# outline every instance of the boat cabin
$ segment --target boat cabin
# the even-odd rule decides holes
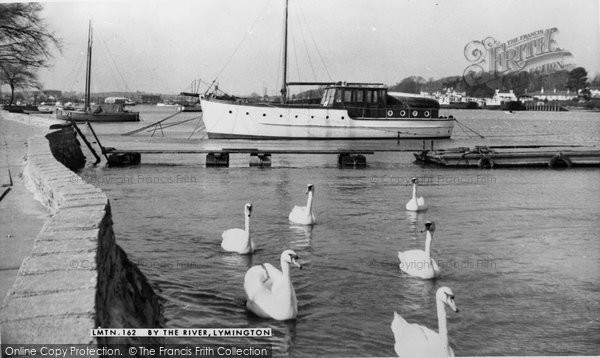
[[[322,107],[341,108],[347,109],[350,117],[357,119],[392,118],[398,119],[407,118],[438,118],[439,104],[436,100],[419,96],[400,93],[388,93],[388,89],[384,84],[356,83],[351,83],[339,82],[325,87],[320,104]]]

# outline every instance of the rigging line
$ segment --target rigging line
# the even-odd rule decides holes
[[[242,45],[254,28],[254,27],[258,21],[265,9],[271,2],[271,0],[269,0],[266,4],[261,10],[258,14],[251,26],[249,30],[247,31],[242,39],[232,54],[226,62],[213,81],[209,88],[209,90],[219,77],[232,60]]]
[[[277,90],[279,87],[281,83],[280,82],[280,75],[282,71],[283,61],[282,57],[283,49],[283,42],[281,42],[279,46],[278,62],[278,66],[276,74],[276,82],[274,88],[276,89],[275,94],[276,96],[278,92]]]
[[[79,56],[79,61],[77,62],[77,66],[71,71],[69,75],[70,81],[68,82],[68,86],[65,87],[69,89],[69,91],[72,91],[74,87],[76,82],[82,77],[78,75],[81,73],[82,66],[83,68],[84,58],[81,56]]]
[[[313,65],[308,48],[305,36],[304,35],[303,25],[300,18],[297,11],[296,13],[295,11],[296,18],[299,25],[298,27],[299,27],[300,32],[303,42],[307,57],[308,61],[310,65],[314,80],[317,81],[317,78],[314,66]]]
[[[333,81],[323,58],[315,40],[312,32],[310,26],[307,26],[308,31],[318,55],[330,81]],[[300,7],[298,7],[299,12],[300,14],[303,18],[305,23],[309,23],[306,20],[305,16]]]
[[[296,72],[297,72],[298,80],[299,80],[302,78],[300,74],[299,63],[297,55],[296,44],[294,33],[294,32],[293,28],[292,31],[290,31],[292,35],[292,39],[293,47],[292,46],[294,56]]]
[[[129,95],[132,96],[132,93],[128,86],[126,81],[124,77],[116,64],[116,62],[113,57],[103,37],[101,35],[99,36],[104,46],[106,53],[108,53],[109,57],[111,60],[114,67],[121,78],[121,79],[125,85],[126,90]]]

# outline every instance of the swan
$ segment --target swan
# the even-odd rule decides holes
[[[237,228],[225,230],[222,234],[222,239],[221,246],[225,251],[234,252],[241,254],[251,254],[254,250],[254,245],[250,235],[250,219],[252,208],[252,204],[248,203],[244,205],[245,217],[245,228],[244,230]]]
[[[295,206],[289,215],[289,220],[294,223],[304,225],[310,225],[315,224],[316,220],[315,215],[312,210],[313,197],[314,193],[314,188],[313,184],[308,184],[306,194],[308,194],[307,205],[304,207],[299,206]]]
[[[431,244],[433,232],[435,231],[435,223],[428,220],[425,224],[426,238],[425,247],[425,251],[421,250],[411,250],[402,252],[398,252],[398,257],[400,261],[399,266],[400,270],[410,275],[424,279],[431,279],[439,276],[440,270],[435,260],[430,255]]]
[[[412,177],[411,181],[413,185],[412,198],[407,202],[406,206],[406,210],[411,211],[423,211],[427,210],[427,206],[423,197],[417,197],[417,179]]]
[[[394,318],[391,324],[391,329],[393,333],[395,342],[394,348],[398,357],[453,357],[454,353],[448,342],[448,336],[445,304],[453,311],[458,313],[459,311],[454,302],[454,295],[451,289],[447,287],[440,287],[436,293],[436,301],[438,321],[438,333],[424,326],[419,325],[415,323],[409,323],[405,320],[396,312],[394,312]]]
[[[268,318],[272,318],[276,320],[286,320],[296,318],[298,312],[296,295],[290,277],[290,263],[302,269],[298,255],[292,250],[284,250],[280,257],[281,267],[281,271],[268,263],[251,267],[245,274],[244,283],[244,287],[247,297],[246,307],[259,317]]]

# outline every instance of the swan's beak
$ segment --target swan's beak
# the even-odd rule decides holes
[[[456,305],[453,299],[454,298],[449,297],[447,300],[447,303],[451,310],[457,313],[459,312],[459,310]]]
[[[294,260],[293,263],[293,264],[299,268],[300,269],[302,269],[302,265],[301,264],[298,260]]]

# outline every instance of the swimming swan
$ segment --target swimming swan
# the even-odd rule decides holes
[[[314,187],[312,184],[308,184],[306,194],[308,194],[307,205],[304,207],[299,206],[295,206],[289,215],[289,220],[294,223],[304,225],[313,225],[316,221],[315,215],[312,210],[313,197],[314,193]]]
[[[286,320],[296,318],[298,312],[296,295],[290,277],[290,263],[302,269],[298,255],[292,250],[286,250],[280,255],[281,271],[268,263],[251,267],[246,273],[244,280],[244,287],[247,297],[246,307],[259,317],[268,318],[272,318],[276,320]]]
[[[407,202],[406,206],[406,210],[411,211],[423,211],[427,210],[427,206],[423,197],[417,197],[417,179],[412,177],[411,181],[413,185],[412,198]]]
[[[438,322],[438,333],[426,327],[414,323],[410,324],[405,320],[396,312],[394,312],[394,318],[391,324],[391,329],[393,333],[395,342],[394,348],[398,357],[453,357],[454,353],[448,342],[448,336],[445,304],[453,311],[458,313],[459,311],[454,302],[454,295],[451,289],[447,287],[440,287],[436,293],[436,299]]]
[[[239,229],[240,228],[229,229],[223,232],[221,246],[225,251],[234,252],[241,254],[251,254],[254,250],[254,245],[250,235],[250,218],[253,204],[247,203],[244,208],[245,214],[245,230]]]
[[[435,260],[430,255],[431,244],[433,232],[435,231],[435,223],[428,220],[425,224],[426,235],[425,250],[411,250],[402,252],[398,252],[398,257],[400,261],[399,268],[404,272],[410,275],[424,279],[431,279],[439,276],[440,270]]]

